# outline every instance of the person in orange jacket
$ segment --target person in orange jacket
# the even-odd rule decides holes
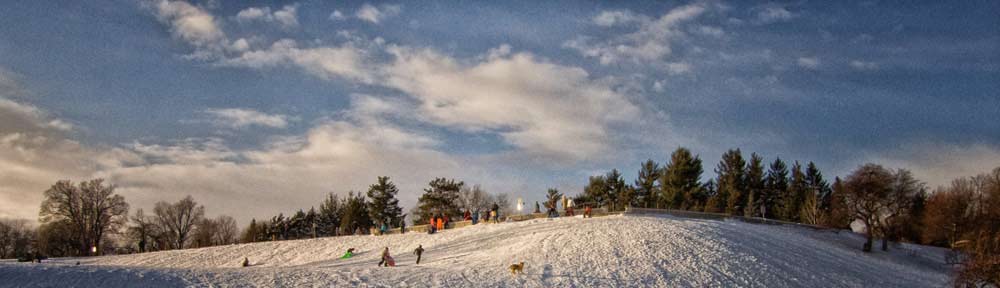
[[[429,219],[428,230],[429,234],[432,234],[436,232],[435,219],[433,216]]]

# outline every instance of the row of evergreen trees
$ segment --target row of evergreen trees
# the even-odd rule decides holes
[[[391,227],[397,227],[402,225],[405,217],[396,197],[398,189],[389,177],[382,176],[378,178],[376,183],[369,186],[367,193],[363,194],[359,192],[350,191],[345,197],[339,197],[331,192],[322,203],[318,211],[314,208],[310,208],[308,212],[301,210],[292,215],[287,217],[282,214],[275,216],[268,220],[260,221],[253,219],[249,225],[244,231],[242,238],[243,242],[249,242],[283,240],[331,236],[363,234],[368,233],[369,228],[385,224]]]
[[[627,184],[618,170],[614,169],[604,175],[592,176],[582,194],[575,199],[576,203],[593,203],[599,206],[605,206],[610,210],[623,210],[626,206],[648,208],[678,209],[722,213],[733,215],[761,217],[814,224],[819,223],[824,214],[828,214],[831,209],[831,188],[815,164],[810,161],[804,168],[798,161],[794,162],[790,170],[782,159],[777,158],[765,168],[763,157],[755,153],[751,154],[748,162],[739,148],[725,152],[716,167],[717,178],[702,183],[701,178],[703,171],[702,160],[685,148],[679,148],[672,153],[670,161],[663,167],[651,159],[642,164],[633,185]]]

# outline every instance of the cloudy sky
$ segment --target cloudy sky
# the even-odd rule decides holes
[[[242,221],[317,205],[327,192],[362,191],[380,175],[390,176],[401,188],[400,198],[408,211],[429,179],[446,176],[534,202],[551,186],[572,195],[580,192],[588,176],[619,167],[631,182],[642,160],[664,162],[679,145],[690,148],[706,162],[706,179],[723,151],[732,147],[793,161],[814,161],[832,179],[867,161],[908,168],[933,186],[1000,166],[1000,6],[997,1],[933,1],[898,4],[879,1],[756,2],[740,1],[586,3],[575,1],[394,2],[294,1],[14,1],[5,1],[0,10],[0,217],[36,218],[43,191],[58,179],[108,178],[135,208],[150,208],[156,200],[175,201],[189,194],[207,206],[210,215],[231,214]]]

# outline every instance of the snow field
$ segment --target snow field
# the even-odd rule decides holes
[[[943,249],[913,245],[906,246],[915,256],[898,249],[891,252],[861,253],[862,237],[848,232],[819,231],[797,227],[751,224],[740,222],[649,216],[610,216],[590,219],[576,218],[538,219],[513,223],[478,225],[440,232],[436,234],[414,233],[380,236],[353,236],[256,243],[129,255],[55,259],[46,264],[0,262],[0,286],[34,287],[69,286],[108,287],[139,286],[186,287],[512,287],[800,287],[939,287],[949,285],[951,271],[943,262]],[[383,247],[389,247],[398,267],[376,267]],[[511,276],[506,267],[520,261],[525,262],[524,275]],[[420,243],[425,249],[421,265],[415,265],[413,251]],[[358,251],[352,259],[338,259],[351,246]],[[244,257],[250,258],[251,267],[239,267]]]

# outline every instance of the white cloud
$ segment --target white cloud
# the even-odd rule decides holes
[[[799,57],[797,60],[797,64],[801,67],[809,69],[816,69],[820,65],[820,61],[818,58],[814,57]]]
[[[348,18],[339,10],[335,10],[330,14],[329,19],[332,20],[338,21],[342,20],[346,20]]]
[[[661,60],[665,57],[671,55],[673,42],[683,37],[684,33],[679,26],[700,16],[706,11],[707,7],[699,2],[674,8],[657,19],[634,18],[640,23],[637,31],[609,39],[595,39],[583,37],[565,42],[563,46],[577,51],[585,56],[599,59],[600,63],[607,65],[625,60],[632,60],[638,63]],[[612,17],[608,19],[615,19],[613,23],[609,20],[597,24],[608,24],[618,23],[618,18]]]
[[[378,24],[385,19],[399,14],[401,11],[401,6],[397,5],[382,5],[378,7],[374,6],[370,4],[366,3],[357,11],[355,15],[359,19],[373,23]]]
[[[692,29],[694,33],[707,36],[717,37],[721,37],[725,36],[725,32],[721,28],[713,26],[699,25]]]
[[[285,5],[282,9],[272,12],[269,7],[251,7],[240,11],[236,16],[237,21],[244,23],[258,21],[276,23],[281,27],[285,29],[297,28],[299,25],[297,18],[297,5]]]
[[[874,62],[870,62],[858,60],[853,60],[849,62],[849,64],[852,68],[859,70],[873,70],[878,69],[878,64]]]
[[[596,25],[601,26],[608,27],[636,22],[643,20],[643,17],[634,14],[630,11],[626,10],[611,10],[607,11],[603,11],[592,19]]]
[[[666,63],[665,68],[668,73],[672,75],[678,75],[687,73],[691,71],[691,65],[687,63],[681,62],[677,62],[675,63]]]
[[[176,1],[162,0],[155,3],[153,8],[158,19],[162,22],[169,25],[173,36],[186,42],[193,46],[197,49],[193,57],[198,58],[204,58],[213,56],[225,48],[227,41],[225,35],[216,21],[215,17],[203,9],[183,1]]]
[[[237,57],[224,60],[219,64],[227,66],[239,66],[257,69],[288,65],[300,67],[312,74],[325,79],[342,78],[368,83],[373,82],[372,67],[365,67],[366,52],[350,42],[338,47],[299,48],[297,43],[289,38],[274,42],[267,50],[260,50],[248,51]]]
[[[770,6],[762,8],[758,11],[756,21],[760,24],[768,24],[772,23],[788,21],[798,16],[784,7],[776,6]]]
[[[569,161],[582,160],[604,150],[609,140],[609,123],[635,119],[640,111],[625,96],[615,91],[608,85],[595,80],[583,69],[558,65],[539,60],[529,53],[518,53],[510,55],[496,54],[480,62],[469,65],[432,51],[394,47],[389,50],[397,59],[387,69],[386,84],[404,92],[418,102],[417,110],[424,121],[437,125],[470,131],[498,133],[503,139],[527,153]]]
[[[916,143],[904,145],[892,151],[877,153],[867,153],[866,157],[870,162],[883,165],[890,168],[904,168],[912,171],[916,178],[927,183],[930,187],[945,186],[955,179],[965,177],[973,176],[991,171],[1000,166],[1000,148],[995,145],[979,144],[958,145],[953,144]]]
[[[276,128],[284,128],[287,126],[289,117],[285,115],[275,114],[268,114],[249,109],[230,108],[224,109],[208,109],[203,112],[210,117],[208,121],[216,126],[238,129],[254,126],[258,126]]]
[[[4,74],[0,68],[0,184],[0,218],[21,218],[36,219],[43,192],[57,180],[83,177],[96,170],[119,165],[120,161],[136,160],[120,149],[91,149],[67,138],[67,134],[75,128],[66,121],[53,117],[50,113],[30,104],[18,102],[4,98],[8,96],[18,96],[23,93],[15,81]]]

